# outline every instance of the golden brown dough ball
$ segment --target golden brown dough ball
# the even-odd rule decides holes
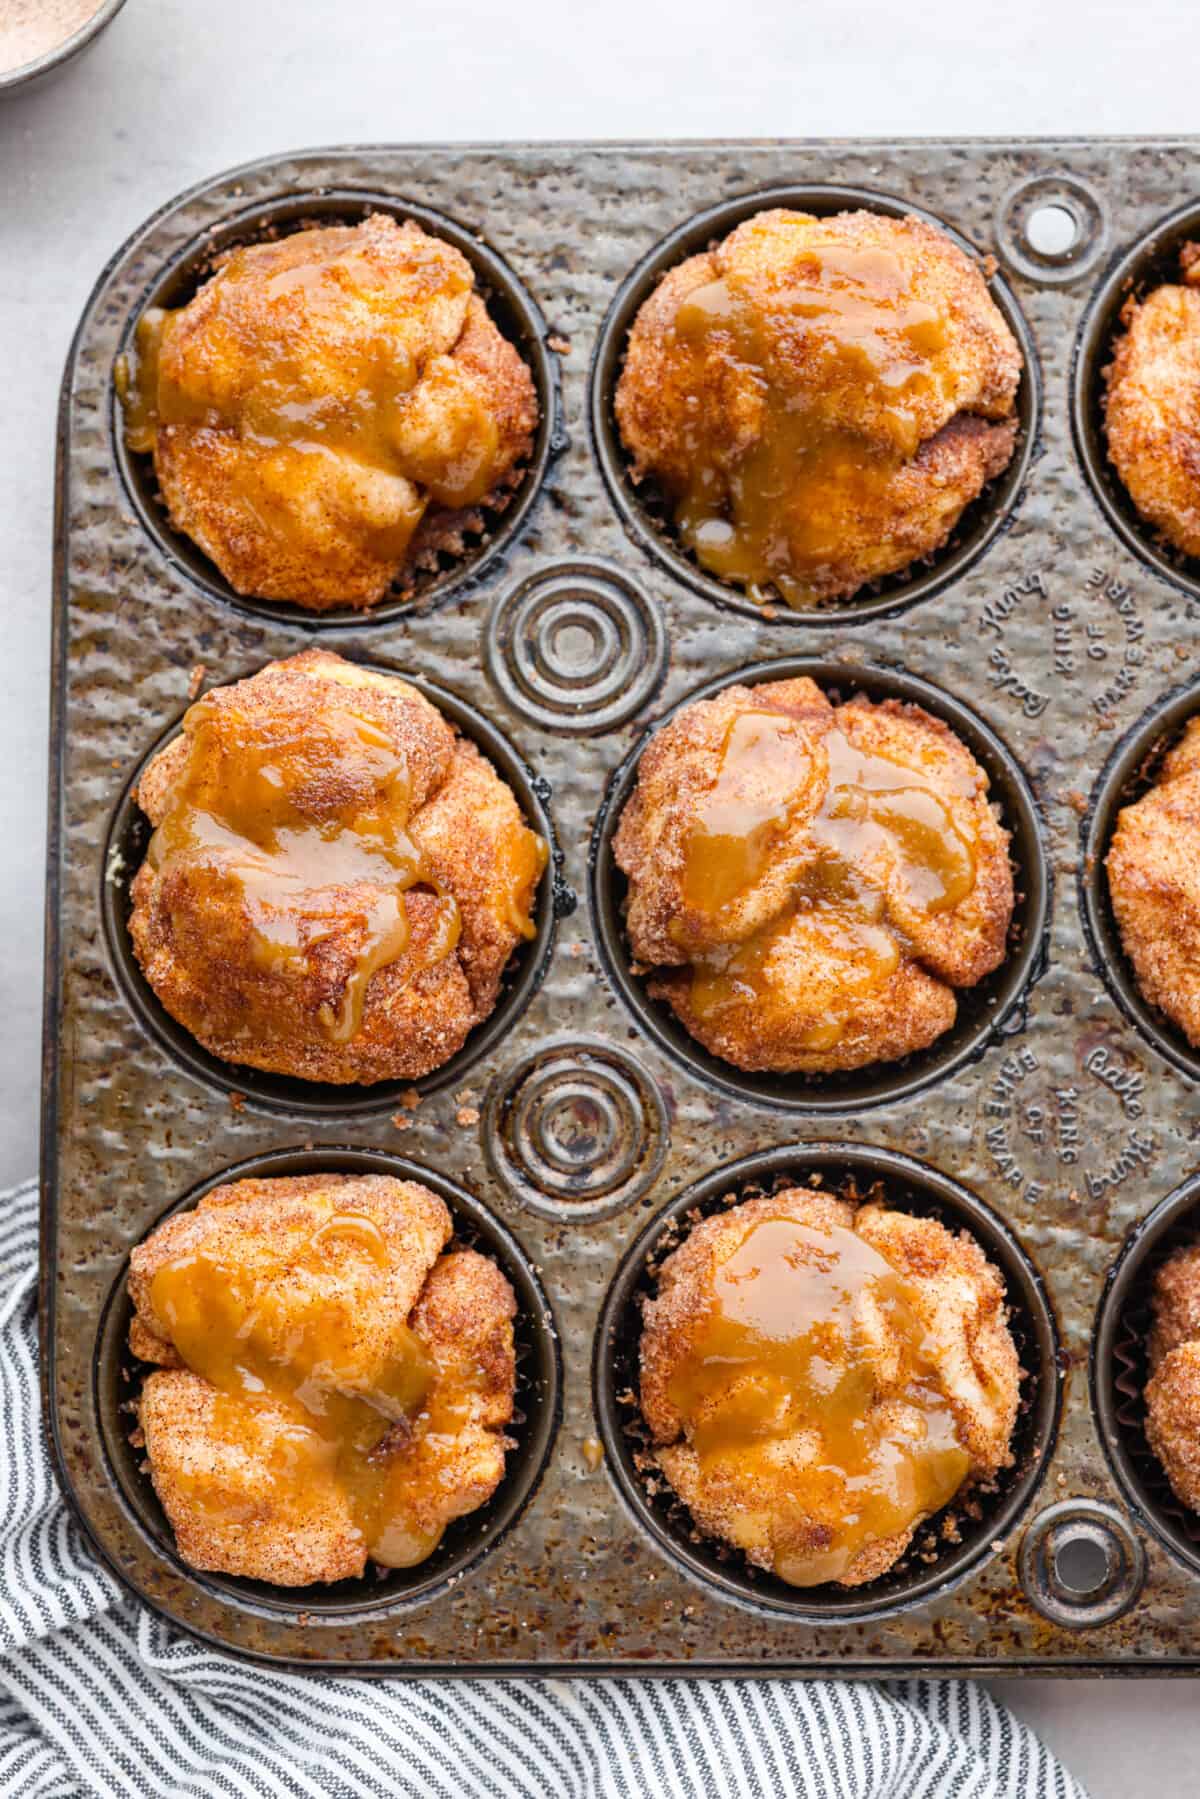
[[[1192,1510],[1200,1511],[1200,1243],[1177,1248],[1159,1267],[1154,1278],[1152,1296],[1152,1325],[1147,1346],[1149,1377],[1145,1390],[1147,1439],[1179,1501]]]
[[[1105,864],[1111,901],[1121,940],[1144,998],[1163,1012],[1194,1045],[1200,1045],[1200,719],[1193,719],[1163,764],[1153,785],[1141,799],[1120,809]]]
[[[446,1205],[423,1185],[382,1176],[319,1175],[245,1180],[213,1191],[193,1211],[172,1217],[130,1255],[129,1292],[135,1308],[129,1343],[134,1355],[159,1366],[143,1382],[138,1412],[151,1476],[183,1557],[191,1566],[292,1587],[359,1577],[370,1561],[393,1568],[415,1565],[432,1554],[449,1523],[487,1503],[503,1476],[515,1395],[514,1295],[499,1267],[477,1251],[447,1249],[452,1227]]]
[[[314,649],[271,665],[248,680],[209,693],[188,711],[182,734],[157,756],[141,780],[137,798],[156,830],[132,886],[131,940],[146,978],[166,1010],[212,1054],[233,1063],[310,1080],[347,1084],[418,1078],[447,1061],[496,1006],[503,972],[517,946],[535,933],[531,915],[546,859],[546,844],[525,824],[513,793],[486,760],[410,683]]]
[[[1009,1466],[1021,1375],[1004,1304],[1004,1281],[971,1237],[878,1204],[858,1204],[810,1189],[796,1188],[744,1201],[697,1224],[659,1270],[656,1296],[646,1304],[640,1355],[640,1399],[657,1463],[701,1530],[729,1543],[789,1584],[858,1586],[884,1574],[905,1552],[918,1525],[969,1486]]]
[[[822,218],[777,209],[757,214],[712,248],[671,270],[635,318],[615,399],[616,419],[637,482],[650,476],[670,501],[677,531],[702,568],[764,601],[780,598],[798,608],[851,597],[863,586],[903,570],[942,547],[966,508],[1011,461],[1016,439],[1015,400],[1022,368],[1020,352],[977,267],[943,232],[914,217],[896,219],[861,210]]]
[[[825,1074],[898,1058],[933,1043],[956,1019],[955,990],[976,984],[1003,961],[1014,902],[1007,836],[988,802],[988,778],[953,731],[916,706],[856,699],[834,707],[814,683],[806,678],[731,688],[683,708],[655,735],[641,756],[637,783],[614,834],[613,855],[628,879],[627,931],[636,968],[704,1047],[742,1069]]]
[[[539,412],[530,371],[490,318],[462,253],[410,222],[374,214],[359,225],[321,227],[228,252],[191,301],[175,311],[152,310],[139,323],[134,359],[118,369],[130,448],[150,454],[173,526],[197,542],[239,594],[291,601],[316,612],[343,605],[366,608],[445,552],[462,552],[464,535],[483,526],[482,509],[503,507],[528,457]]]
[[[1185,554],[1200,558],[1200,285],[1200,245],[1188,244],[1181,253],[1181,283],[1163,283],[1140,300],[1131,297],[1121,312],[1122,331],[1114,341],[1112,361],[1105,371],[1105,420],[1109,457],[1141,516]]]

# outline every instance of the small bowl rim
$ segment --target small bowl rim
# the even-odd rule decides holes
[[[13,69],[0,72],[0,96],[31,83],[72,60],[104,31],[123,8],[126,0],[103,0],[95,13],[68,37],[32,61],[18,65]]]

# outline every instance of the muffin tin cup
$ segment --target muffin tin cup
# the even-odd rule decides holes
[[[62,1490],[81,1527],[137,1600],[220,1651],[288,1670],[371,1676],[1121,1674],[1200,1671],[1200,1568],[1165,1550],[1100,1453],[1085,1368],[1103,1277],[1131,1224],[1196,1175],[1195,1124],[1177,1073],[1105,991],[1114,947],[1091,948],[1074,895],[1080,817],[1113,745],[1176,688],[1194,628],[1188,587],[1135,552],[1093,501],[1071,434],[1071,359],[1108,247],[1152,235],[1194,187],[1196,145],[1180,141],[369,146],[288,154],[215,176],[155,213],[109,261],[84,311],[62,387],[56,525],[42,1171],[41,1369],[49,1438]],[[417,1594],[394,1579],[339,1593],[235,1592],[179,1563],[128,1443],[121,1307],[128,1253],[178,1199],[250,1165],[311,1166],[311,1156],[397,1165],[468,1194],[513,1232],[555,1319],[564,1394],[536,1488],[501,1530],[491,1507],[450,1542],[470,1566]],[[1043,1471],[1009,1517],[1006,1487],[983,1528],[833,1610],[809,1593],[810,1623],[727,1562],[691,1569],[702,1548],[661,1519],[662,1540],[623,1497],[620,1386],[602,1360],[612,1284],[631,1243],[707,1170],[727,1193],[732,1169],[765,1155],[795,1178],[823,1147],[796,1141],[802,1122],[842,1157],[890,1158],[889,1189],[975,1200],[978,1218],[934,1195],[988,1246],[995,1219],[1041,1268],[1061,1332],[1061,1418],[1039,1449],[1049,1392],[1038,1357],[1017,1481]],[[120,893],[144,850],[129,780],[197,683],[224,684],[312,643],[418,678],[512,783],[532,825],[558,840],[538,911],[539,937],[513,963],[513,992],[456,1063],[403,1091],[255,1084],[251,1070],[210,1066],[152,1010],[129,956]],[[622,337],[608,311],[643,258],[697,221],[712,235],[772,196],[833,210],[859,201],[930,214],[999,262],[1017,304],[1030,381],[1020,463],[985,496],[984,535],[858,606],[774,619],[670,559],[655,515],[637,532],[621,511],[624,474],[586,424],[615,377]],[[475,561],[414,602],[332,618],[237,600],[163,533],[151,492],[132,492],[112,396],[113,364],[149,298],[182,294],[213,247],[320,216],[358,217],[380,203],[464,241],[491,292],[484,243],[536,312],[528,360],[562,396],[545,410],[536,468]],[[961,1034],[865,1079],[774,1084],[704,1060],[628,975],[617,879],[603,858],[652,716],[732,680],[776,678],[803,670],[840,691],[913,699],[946,720],[987,768],[1020,865],[1020,926],[1006,967],[963,1002]],[[1077,223],[1069,249],[1038,249],[1037,208],[1062,203]],[[618,1399],[603,1431],[592,1403],[593,1362]],[[995,1250],[1016,1297],[1028,1266]]]
[[[1098,779],[1081,826],[1079,880],[1081,911],[1093,960],[1118,1008],[1153,1048],[1190,1081],[1200,1081],[1200,1053],[1164,1012],[1146,999],[1124,949],[1111,901],[1106,862],[1120,811],[1151,789],[1164,757],[1180,737],[1189,719],[1200,710],[1200,685],[1191,683],[1160,698],[1115,746]]]
[[[1089,485],[1109,525],[1143,563],[1195,599],[1200,599],[1200,561],[1179,551],[1139,512],[1108,456],[1104,423],[1105,371],[1111,361],[1115,339],[1123,332],[1119,313],[1130,298],[1143,299],[1157,285],[1180,282],[1178,252],[1184,243],[1200,240],[1200,203],[1192,201],[1163,217],[1112,261],[1093,297],[1078,333],[1071,370],[1071,421],[1076,451]]]
[[[854,1113],[915,1095],[967,1065],[1024,1024],[1029,992],[1045,968],[1052,884],[1039,808],[1020,765],[997,734],[964,704],[925,680],[898,670],[812,658],[785,658],[735,670],[685,696],[655,724],[613,775],[595,824],[589,866],[593,923],[605,973],[640,1026],[670,1058],[718,1092],[764,1106],[812,1116]],[[818,1076],[747,1072],[703,1048],[664,1002],[649,997],[644,976],[634,975],[622,916],[628,883],[614,860],[612,843],[624,809],[635,790],[641,757],[655,733],[680,711],[735,684],[751,685],[807,676],[832,697],[847,700],[860,693],[872,701],[892,699],[919,705],[951,727],[989,775],[991,799],[999,804],[1003,823],[1010,832],[1017,898],[1006,960],[973,989],[956,990],[958,1014],[954,1025],[926,1049],[894,1062],[879,1062],[857,1070]]]
[[[783,625],[818,626],[892,616],[936,594],[961,577],[1012,519],[1037,448],[1041,399],[1041,378],[1035,344],[1011,288],[1000,274],[988,275],[989,292],[1019,345],[1024,366],[1017,397],[1018,439],[1010,465],[965,509],[946,544],[923,560],[864,588],[858,596],[807,609],[794,609],[778,598],[767,613],[736,584],[708,574],[676,537],[665,499],[649,481],[635,483],[615,418],[614,401],[631,328],[641,307],[665,275],[690,257],[710,248],[755,214],[778,207],[822,216],[860,208],[896,219],[912,214],[943,232],[977,263],[980,252],[952,225],[921,206],[886,193],[848,185],[781,185],[743,194],[702,211],[675,227],[632,269],[613,298],[596,343],[590,375],[589,419],[593,448],[615,508],[630,538],[675,578],[717,605]]]
[[[806,1626],[874,1622],[927,1603],[951,1590],[984,1565],[1019,1523],[1038,1489],[1054,1439],[1062,1399],[1055,1323],[1043,1280],[1001,1219],[959,1183],[912,1158],[854,1142],[805,1142],[755,1154],[716,1170],[682,1192],[645,1227],[623,1257],[602,1309],[593,1358],[594,1402],[616,1488],[638,1525],[658,1550],[709,1591],[765,1616],[781,1614]],[[652,1269],[700,1221],[755,1193],[814,1184],[834,1194],[851,1186],[863,1198],[878,1182],[891,1209],[937,1218],[953,1230],[966,1229],[1002,1273],[1023,1375],[1021,1407],[1013,1437],[1014,1466],[998,1477],[993,1492],[967,1496],[918,1528],[913,1544],[893,1569],[860,1588],[795,1588],[751,1564],[737,1551],[700,1531],[661,1473],[637,1465],[649,1442],[636,1400],[643,1300],[655,1291]],[[943,1536],[940,1523],[951,1513],[959,1518],[957,1543]]]
[[[493,1012],[472,1031],[461,1048],[440,1067],[419,1078],[344,1085],[304,1080],[229,1062],[207,1051],[163,1006],[141,970],[130,937],[131,885],[143,861],[153,831],[135,796],[140,779],[157,754],[179,734],[182,711],[137,763],[112,812],[101,867],[98,902],[113,979],[140,1024],[180,1069],[194,1079],[264,1110],[316,1122],[393,1112],[413,1092],[422,1097],[462,1081],[488,1057],[520,1017],[543,980],[552,955],[557,919],[574,904],[559,877],[561,857],[545,799],[546,791],[505,737],[480,713],[456,695],[412,671],[375,662],[361,665],[408,680],[470,741],[474,742],[512,789],[525,820],[547,843],[549,854],[533,908],[537,934],[514,952]],[[257,672],[251,668],[220,683],[228,686]]]
[[[533,378],[539,412],[532,451],[516,484],[500,506],[482,509],[486,524],[476,543],[460,555],[444,555],[440,569],[416,573],[411,593],[386,596],[369,608],[334,606],[320,612],[292,602],[239,594],[196,543],[174,526],[159,495],[151,455],[131,451],[125,441],[122,404],[113,390],[111,424],[113,451],[131,501],[145,529],[165,558],[193,584],[243,613],[320,631],[394,624],[414,609],[438,605],[476,586],[519,535],[536,503],[552,460],[566,446],[560,418],[558,362],[546,344],[547,326],[535,301],[505,262],[479,235],[444,214],[397,194],[348,187],[300,192],[247,207],[191,240],[157,275],[126,322],[119,353],[130,352],[138,320],[148,307],[177,307],[185,304],[213,271],[216,258],[230,249],[283,236],[308,226],[357,224],[374,212],[415,223],[460,251],[475,271],[476,286],[501,334],[519,351]]]
[[[451,1247],[474,1247],[498,1263],[514,1288],[518,1307],[514,1328],[517,1356],[516,1409],[504,1477],[492,1498],[481,1508],[452,1523],[433,1555],[413,1569],[370,1568],[361,1579],[290,1589],[223,1574],[193,1570],[182,1560],[149,1476],[144,1450],[129,1441],[136,1421],[132,1406],[142,1377],[151,1371],[129,1354],[127,1340],[132,1311],[123,1270],[114,1284],[100,1319],[93,1368],[96,1407],[108,1469],[131,1526],[161,1559],[234,1610],[300,1623],[306,1629],[367,1623],[432,1601],[468,1576],[477,1563],[499,1546],[534,1494],[551,1452],[561,1416],[560,1359],[555,1318],[532,1266],[512,1234],[470,1193],[443,1175],[406,1158],[360,1150],[326,1148],[271,1152],[218,1172],[181,1198],[156,1223],[192,1208],[215,1187],[240,1180],[323,1174],[385,1175],[422,1183],[446,1201],[455,1227]]]
[[[1136,1522],[1154,1535],[1165,1550],[1193,1575],[1200,1575],[1200,1517],[1178,1500],[1146,1438],[1144,1390],[1148,1376],[1147,1339],[1152,1320],[1151,1302],[1155,1272],[1175,1249],[1200,1240],[1200,1177],[1186,1181],[1134,1227],[1107,1276],[1097,1314],[1091,1354],[1091,1390],[1097,1428],[1108,1462]]]

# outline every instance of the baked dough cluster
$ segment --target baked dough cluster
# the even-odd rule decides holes
[[[337,606],[368,607],[443,554],[463,551],[465,533],[482,528],[482,510],[504,505],[529,455],[539,412],[531,372],[489,316],[466,257],[413,223],[376,213],[357,226],[327,226],[231,250],[189,303],[175,310],[150,309],[139,322],[133,358],[119,370],[129,448],[150,454],[173,526],[199,544],[239,594],[294,602],[316,612]]]
[[[1147,1440],[1162,1466],[1174,1493],[1185,1506],[1200,1513],[1200,1243],[1177,1249],[1157,1271],[1153,1292],[1153,1322],[1147,1346],[1149,1377],[1145,1391]]]
[[[193,1210],[170,1218],[130,1255],[131,1351],[156,1367],[143,1381],[138,1410],[151,1477],[183,1558],[192,1566],[291,1587],[361,1577],[369,1561],[386,1567],[411,1567],[430,1556],[450,1523],[487,1502],[503,1477],[515,1388],[513,1289],[494,1261],[472,1250],[450,1248],[452,1221],[444,1203],[423,1185],[382,1176],[314,1175],[241,1181],[212,1191]]]
[[[1106,859],[1106,871],[1114,917],[1142,994],[1177,1026],[1193,1045],[1200,1046],[1200,718],[1195,718],[1165,758],[1152,786],[1139,800],[1120,810]]]
[[[970,1236],[877,1203],[857,1204],[812,1189],[794,1188],[746,1201],[702,1221],[661,1265],[655,1297],[646,1304],[640,1356],[640,1401],[659,1467],[702,1531],[730,1544],[789,1584],[857,1586],[883,1575],[905,1552],[918,1525],[964,1490],[1009,1466],[1021,1375],[1006,1313],[1003,1279]]]
[[[1121,312],[1122,330],[1114,341],[1112,359],[1105,372],[1105,423],[1110,459],[1140,514],[1186,556],[1200,557],[1200,244],[1187,244],[1180,253],[1180,282],[1159,284],[1142,299],[1131,296]]]
[[[636,482],[651,478],[669,500],[678,536],[703,568],[763,601],[781,599],[797,609],[851,597],[863,586],[903,570],[942,547],[965,509],[1010,462],[1017,438],[1016,397],[1023,365],[1018,345],[988,291],[982,272],[944,233],[920,219],[859,211],[824,217],[776,209],[753,216],[714,247],[671,270],[635,317],[615,398],[616,419]]]
[[[131,941],[147,980],[168,1012],[211,1053],[227,1061],[307,1080],[346,1084],[417,1078],[446,1062],[497,1004],[502,975],[516,947],[535,933],[531,912],[547,858],[546,844],[525,824],[514,795],[489,762],[409,682],[312,649],[204,696],[186,713],[182,733],[155,757],[140,781],[137,800],[156,829],[132,886]]]
[[[956,1020],[956,989],[973,986],[1004,960],[1014,900],[1007,834],[989,804],[987,776],[951,729],[916,706],[858,698],[835,706],[808,677],[749,686],[735,685],[685,707],[655,735],[641,757],[636,788],[619,821],[612,852],[628,879],[627,934],[635,965],[649,975],[649,993],[670,1005],[688,1031],[709,1051],[746,1070],[825,1073],[903,1057],[934,1042]]]

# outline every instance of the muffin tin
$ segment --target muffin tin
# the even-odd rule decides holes
[[[86,307],[64,379],[59,446],[43,1140],[42,1367],[48,1426],[64,1490],[99,1552],[132,1590],[181,1627],[223,1649],[293,1667],[368,1673],[1193,1671],[1200,1668],[1200,1547],[1139,1445],[1138,1356],[1152,1256],[1200,1220],[1193,1179],[1197,1058],[1132,990],[1098,873],[1114,814],[1200,700],[1189,657],[1200,585],[1123,507],[1102,460],[1097,380],[1121,294],[1155,275],[1190,220],[1195,144],[1112,141],[374,148],[275,158],[209,181],[156,214],[114,257]],[[302,1086],[211,1063],[158,1010],[128,954],[124,896],[145,836],[129,791],[199,685],[223,684],[313,643],[414,676],[499,765],[556,849],[540,895],[539,938],[518,957],[500,1008],[449,1069],[404,1093]],[[167,1213],[245,1169],[390,1168],[425,1178],[448,1198],[459,1236],[497,1254],[521,1296],[520,1442],[499,1492],[421,1571],[293,1594],[192,1572],[179,1561],[133,1446],[123,1282],[127,1252]],[[971,997],[948,1041],[893,1068],[816,1082],[757,1079],[706,1058],[639,989],[629,969],[609,837],[645,731],[690,695],[729,681],[808,671],[839,692],[918,697],[976,749],[1013,837],[1020,907],[1009,963]],[[761,205],[923,211],[997,263],[992,287],[1026,351],[1018,456],[935,559],[837,611],[757,610],[682,557],[652,499],[630,486],[610,418],[623,331],[657,273]],[[639,1287],[686,1218],[765,1183],[811,1179],[869,1189],[972,1228],[1006,1273],[1025,1373],[1016,1465],[994,1493],[927,1531],[895,1574],[864,1590],[791,1593],[700,1539],[639,1466],[629,1395]],[[145,303],[185,295],[223,244],[382,207],[450,237],[470,256],[497,320],[534,368],[544,416],[529,476],[464,557],[363,617],[240,601],[165,522],[145,466],[122,447],[111,370]],[[1050,205],[1075,221],[1072,242],[1046,253],[1034,221]]]

